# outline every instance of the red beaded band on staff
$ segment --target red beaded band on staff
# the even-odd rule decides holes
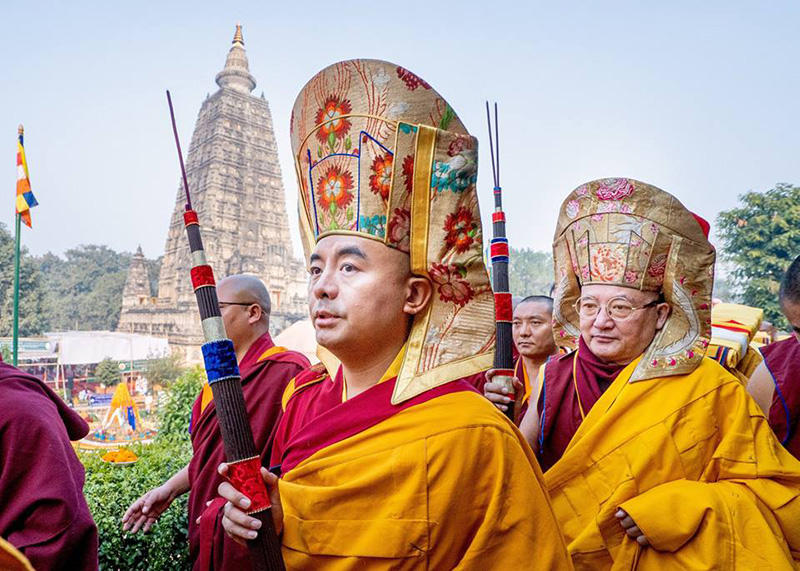
[[[200,265],[190,269],[192,283],[194,290],[196,290],[201,287],[208,286],[214,286],[215,282],[212,269],[210,265]]]
[[[512,293],[503,293],[499,292],[494,294],[496,319],[497,322],[512,322],[513,318],[512,297]]]
[[[490,244],[490,257],[502,256],[509,257],[509,246],[507,242],[494,242]]]
[[[252,514],[262,511],[271,507],[269,496],[265,483],[260,473],[261,465],[260,457],[256,456],[251,458],[229,463],[227,479],[230,481],[234,488],[248,498],[251,502],[251,506],[247,513]]]
[[[184,222],[186,227],[192,224],[196,224],[199,225],[199,220],[196,211],[192,210],[186,210],[184,213]]]
[[[503,211],[497,211],[492,213],[492,222],[495,223],[500,222],[504,222],[506,221],[505,214]]]

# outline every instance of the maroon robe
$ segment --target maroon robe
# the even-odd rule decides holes
[[[85,471],[70,442],[83,438],[90,431],[87,423],[41,381],[0,360],[0,535],[24,554],[35,568],[42,571],[82,571],[98,569],[98,537],[97,530],[83,494]]]
[[[190,553],[194,571],[219,570],[251,570],[251,562],[248,550],[227,537],[221,524],[223,501],[218,496],[217,489],[222,480],[216,468],[226,460],[214,400],[201,412],[202,392],[194,403],[192,414],[192,436],[193,456],[189,466],[190,497],[188,506]],[[285,388],[292,379],[311,365],[302,354],[292,351],[284,351],[272,354],[262,359],[263,353],[275,346],[266,332],[252,345],[239,364],[245,401],[257,450],[259,450],[264,464],[268,464],[276,424],[281,412],[281,401]],[[202,515],[201,525],[194,522]],[[205,506],[208,500],[214,500],[211,506]]]
[[[549,469],[560,459],[583,420],[580,405],[582,404],[584,414],[588,414],[592,407],[625,367],[624,365],[615,365],[604,363],[595,356],[580,336],[579,341],[579,350],[568,354],[551,357],[544,367],[543,385],[538,404],[541,422],[538,457],[543,471]],[[575,370],[577,378],[573,382],[573,367],[576,354],[578,358]],[[580,398],[580,404],[576,394],[576,385]]]
[[[775,386],[772,403],[769,412],[769,423],[776,435],[791,454],[800,460],[800,435],[798,435],[798,425],[800,421],[800,342],[794,337],[767,345],[761,348],[765,364],[773,379]]]

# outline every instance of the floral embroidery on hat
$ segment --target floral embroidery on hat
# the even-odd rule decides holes
[[[445,237],[445,243],[448,249],[454,249],[458,253],[462,253],[468,250],[474,242],[475,237],[478,233],[479,226],[472,212],[468,209],[464,207],[460,207],[456,212],[448,215],[445,220],[444,229],[447,233]]]
[[[627,179],[620,178],[613,178],[609,179],[604,179],[599,182],[596,192],[598,199],[605,201],[617,201],[632,195],[635,189],[634,185]]]
[[[437,290],[441,301],[454,303],[455,305],[462,306],[466,305],[474,296],[474,292],[468,281],[464,279],[467,274],[466,266],[462,264],[445,264],[433,263],[429,271],[429,274],[432,280],[437,286]]]
[[[567,203],[566,209],[566,213],[569,218],[572,219],[576,218],[579,212],[580,208],[579,201],[573,200]]]
[[[337,209],[345,208],[353,200],[354,196],[352,192],[350,192],[353,188],[353,179],[350,173],[336,166],[330,166],[320,178],[317,184],[317,191],[319,198],[320,205],[333,212]]]
[[[322,124],[316,133],[318,140],[324,144],[326,143],[333,149],[337,140],[343,139],[348,132],[351,126],[350,120],[341,116],[349,114],[352,109],[350,102],[346,99],[341,99],[332,95],[328,97],[323,105],[317,112],[316,120],[317,124]]]
[[[414,73],[400,66],[397,66],[397,74],[399,79],[403,80],[410,91],[414,91],[420,86],[426,89],[431,89],[430,85]]]
[[[399,250],[408,252],[410,241],[410,211],[407,209],[396,208],[388,224],[388,238],[389,242],[394,244]]]
[[[386,216],[374,215],[372,217],[361,215],[359,225],[361,230],[381,238],[385,237]]]
[[[381,196],[384,201],[388,200],[391,183],[393,155],[387,152],[385,155],[376,156],[370,168],[372,173],[369,178],[369,185],[372,192]]]
[[[621,282],[625,269],[625,256],[626,252],[623,244],[599,244],[591,248],[591,277],[592,281],[617,283]]]

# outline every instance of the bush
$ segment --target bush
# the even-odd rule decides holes
[[[134,444],[129,447],[139,456],[139,462],[129,466],[120,466],[104,463],[101,459],[102,451],[80,451],[79,455],[86,468],[85,495],[99,532],[100,544],[99,554],[100,568],[104,571],[130,570],[177,571],[191,568],[188,549],[187,495],[177,498],[147,534],[138,533],[134,535],[123,533],[121,519],[128,507],[145,492],[160,485],[189,462],[192,453],[188,432],[188,420],[191,407],[205,380],[203,369],[195,368],[176,380],[171,389],[163,412],[161,428],[153,443],[149,445]]]

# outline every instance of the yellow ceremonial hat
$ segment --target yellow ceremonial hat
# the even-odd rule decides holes
[[[628,178],[607,178],[586,183],[573,191],[562,204],[554,240],[554,261],[556,273],[554,328],[557,343],[563,347],[574,347],[579,331],[579,319],[573,305],[580,295],[580,286],[588,284],[609,284],[662,293],[671,308],[670,316],[649,347],[631,378],[631,382],[659,377],[689,373],[697,367],[705,354],[711,334],[711,299],[713,283],[715,252],[699,219],[670,194],[651,185]]]
[[[492,365],[494,344],[494,301],[482,253],[482,231],[476,191],[477,169],[477,140],[470,135],[450,105],[425,81],[402,66],[378,60],[349,60],[327,67],[312,78],[300,92],[291,115],[291,139],[300,190],[301,233],[307,257],[316,241],[333,234],[352,234],[374,240],[409,254],[412,273],[430,278],[436,291],[429,308],[415,319],[392,401],[396,404],[441,384],[484,370]]]

